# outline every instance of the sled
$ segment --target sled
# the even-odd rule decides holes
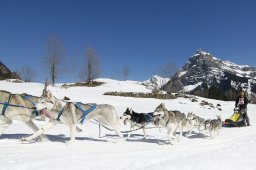
[[[227,127],[241,127],[246,125],[245,122],[245,121],[242,115],[243,115],[244,111],[237,108],[235,108],[234,111],[233,115],[228,119],[225,120],[223,125]]]

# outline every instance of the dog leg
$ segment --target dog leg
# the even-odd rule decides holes
[[[219,129],[217,129],[217,134],[219,137]]]
[[[143,139],[146,139],[147,135],[146,132],[145,127],[143,127],[143,132],[144,136]],[[146,125],[142,125],[144,126]]]
[[[32,120],[27,121],[25,122],[27,126],[28,126],[35,132],[37,132],[39,130],[37,126],[36,126]],[[40,134],[40,139],[44,141],[47,141],[48,139],[43,133],[41,136]]]
[[[54,126],[55,124],[55,120],[51,120],[51,118],[47,124],[46,124],[36,132],[32,135],[26,138],[21,138],[21,141],[30,141],[36,138],[41,135],[47,130]]]
[[[189,129],[188,134],[187,132],[186,136],[190,136],[192,132],[193,128]]]
[[[209,132],[211,138],[213,138],[212,131],[211,129]]]
[[[180,127],[178,126],[175,127],[170,128],[172,129],[173,139],[174,140],[179,141],[179,137],[181,136],[177,137],[176,135],[178,127],[180,131]]]
[[[122,138],[123,138],[123,135],[120,131],[120,126],[118,122],[115,124],[113,124],[111,125],[114,130],[119,137]]]
[[[214,139],[216,135],[216,129],[214,129]]]
[[[130,137],[132,133],[131,130],[132,132],[133,127],[131,125],[130,129],[130,133],[129,131],[126,139],[128,140]]]
[[[181,124],[179,128],[180,132],[179,139],[178,139],[180,142],[180,139],[183,135],[183,128]]]
[[[12,122],[12,120],[6,117],[2,116],[1,117],[0,122],[1,120],[0,125],[0,137],[4,131],[9,127]]]
[[[73,144],[75,142],[76,128],[76,124],[72,124],[70,127],[70,142],[69,140],[68,144]]]
[[[169,132],[169,141],[170,145],[173,145],[172,141],[173,139],[173,133],[171,132]]]

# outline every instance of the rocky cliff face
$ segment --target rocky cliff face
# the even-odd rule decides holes
[[[238,65],[234,63],[227,61],[223,61],[213,56],[209,53],[202,51],[200,48],[196,53],[196,54],[189,58],[180,71],[175,74],[168,83],[165,83],[164,90],[168,91],[177,92],[183,92],[205,97],[226,100],[234,100],[235,97],[240,89],[242,88],[247,91],[250,97],[256,93],[256,69],[247,65]]]
[[[11,72],[0,60],[0,80],[11,79],[19,79],[19,76],[15,73]]]

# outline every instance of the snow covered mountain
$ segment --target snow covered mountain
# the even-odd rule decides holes
[[[256,93],[256,69],[247,65],[238,65],[229,61],[223,61],[200,49],[196,51],[196,54],[189,58],[189,59],[185,64],[180,71],[175,74],[172,78],[164,87],[165,90],[170,90],[173,92],[184,92],[201,96],[206,97],[218,99],[229,100],[233,100],[236,95],[238,90],[242,88],[246,90],[250,96]]]
[[[167,78],[163,78],[163,77],[157,75],[153,75],[151,78],[145,81],[141,82],[141,84],[146,86],[147,88],[152,90],[153,89],[159,89],[164,85],[171,79]]]

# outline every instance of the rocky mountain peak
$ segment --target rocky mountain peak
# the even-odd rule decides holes
[[[198,49],[195,54],[188,59],[179,72],[176,73],[171,79],[164,87],[164,90],[175,92],[184,92],[201,96],[206,97],[228,100],[235,96],[228,97],[231,93],[235,93],[241,88],[245,89],[250,93],[256,93],[256,72],[255,68],[247,65],[239,65],[229,61],[224,61],[215,57],[209,53],[202,50],[203,49]],[[218,97],[211,97],[216,95],[213,93],[216,93]]]

